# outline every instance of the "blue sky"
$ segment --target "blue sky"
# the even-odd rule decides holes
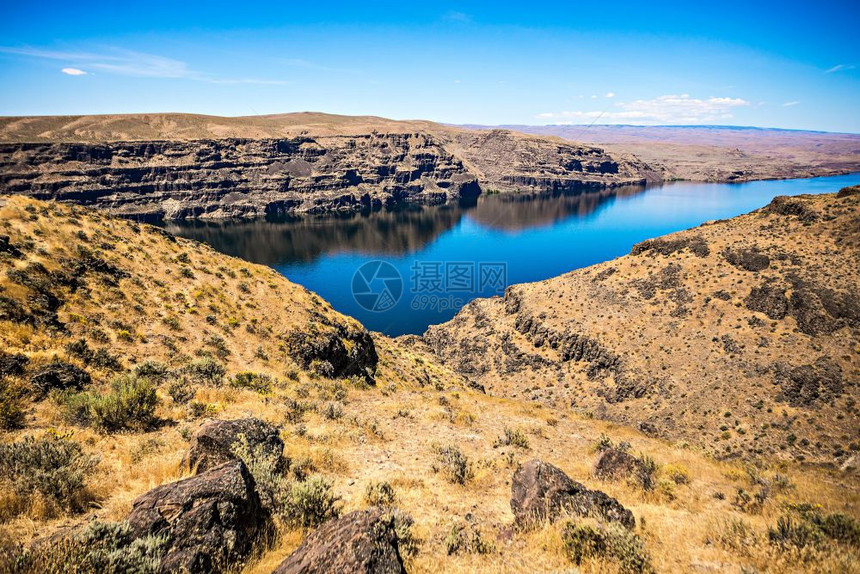
[[[722,124],[860,132],[860,43],[855,40],[860,19],[860,2],[689,2],[672,4],[656,2],[517,3],[497,2],[277,2],[150,2],[22,2],[3,6],[0,28],[0,115],[167,112],[245,115],[309,110],[462,123],[502,124],[525,123]]]

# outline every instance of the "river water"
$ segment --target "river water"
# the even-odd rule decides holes
[[[369,329],[391,335],[423,332],[427,326],[449,320],[461,306],[475,297],[501,295],[506,285],[541,280],[623,255],[641,240],[700,225],[706,221],[732,217],[762,207],[776,196],[835,192],[844,186],[860,184],[860,173],[841,176],[732,184],[674,183],[657,186],[621,188],[575,195],[491,194],[461,205],[415,206],[363,214],[301,216],[269,220],[213,222],[172,222],[165,225],[168,232],[207,243],[218,251],[272,267],[292,281],[318,293],[338,310],[359,320]]]

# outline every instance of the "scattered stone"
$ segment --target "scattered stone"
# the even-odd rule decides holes
[[[270,526],[270,516],[263,508],[254,487],[254,481],[243,462],[237,460],[228,462],[196,476],[157,487],[136,499],[127,520],[136,539],[151,535],[166,536],[167,551],[160,565],[160,572],[217,572],[236,569],[250,555],[254,544]]]
[[[595,477],[602,480],[611,480],[630,479],[634,481],[647,491],[653,488],[653,473],[642,460],[622,450],[615,448],[608,448],[602,452],[593,470]]]
[[[763,209],[767,212],[785,216],[796,216],[801,222],[812,222],[818,220],[819,214],[813,209],[806,204],[803,200],[786,196],[777,196]]]
[[[534,458],[518,468],[513,477],[511,507],[518,525],[525,526],[545,520],[555,520],[565,512],[584,517],[590,517],[611,522],[617,522],[631,530],[635,525],[635,520],[631,512],[625,508],[616,500],[600,491],[590,490],[581,484],[572,480],[559,468]]]
[[[399,574],[407,572],[403,564],[401,542],[395,522],[397,516],[390,510],[375,507],[367,510],[356,511],[325,524],[309,535],[300,546],[275,569],[273,574],[302,574],[342,572],[372,574]]]
[[[55,389],[60,390],[80,390],[85,386],[89,385],[91,381],[91,377],[88,372],[72,364],[55,359],[52,362],[37,369],[30,379],[31,384],[42,397],[50,391]]]
[[[785,295],[785,289],[774,285],[766,284],[759,287],[753,287],[749,295],[744,300],[744,304],[749,310],[766,314],[769,318],[777,320],[782,319],[787,315],[789,303],[788,299]]]
[[[829,315],[816,294],[807,288],[795,288],[789,302],[789,312],[795,319],[801,332],[811,336],[831,333],[840,327],[841,323],[835,320]]]
[[[238,459],[231,448],[244,435],[251,450],[262,447],[264,455],[282,457],[284,444],[276,427],[255,417],[235,420],[214,420],[204,423],[193,436],[189,450],[183,460],[183,465],[199,474],[226,462]]]
[[[842,369],[837,363],[826,357],[820,357],[814,364],[804,365],[792,368],[786,365],[776,365],[776,381],[780,386],[782,391],[778,399],[787,402],[792,406],[809,408],[815,405],[818,401],[827,402],[841,395],[844,387]]]
[[[722,252],[723,257],[732,265],[740,269],[756,272],[766,269],[770,266],[770,261],[769,257],[758,249],[754,248],[736,250],[726,249]]]
[[[854,185],[856,186],[845,187],[841,189],[836,195],[837,199],[841,199],[854,196],[856,195],[860,195],[860,185]]]
[[[7,376],[19,376],[25,373],[25,368],[29,361],[29,358],[25,355],[18,353],[7,353],[0,351],[0,378]]]
[[[12,257],[20,257],[22,254],[20,250],[14,245],[10,244],[10,237],[7,235],[0,235],[0,253],[5,253]]]
[[[640,421],[637,426],[640,431],[645,434],[651,436],[655,436],[658,434],[658,430],[656,426],[653,422],[645,421]]]
[[[693,235],[688,237],[676,238],[661,238],[649,239],[633,246],[631,250],[631,255],[637,255],[649,252],[652,254],[658,253],[666,256],[671,255],[686,248],[699,257],[707,257],[710,253],[709,247],[705,239],[700,235]]]

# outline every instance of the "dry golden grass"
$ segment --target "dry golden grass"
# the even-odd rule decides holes
[[[645,436],[633,429],[531,401],[486,395],[468,389],[463,378],[435,360],[419,341],[373,336],[380,356],[375,386],[367,387],[349,379],[330,380],[300,369],[280,346],[285,331],[320,316],[349,323],[318,298],[267,269],[226,257],[196,243],[170,240],[157,231],[77,209],[13,198],[1,207],[0,234],[9,234],[16,245],[32,241],[25,259],[0,259],[5,270],[39,260],[50,270],[81,241],[78,231],[86,233],[86,243],[128,274],[115,287],[86,276],[86,286],[68,296],[58,315],[70,331],[66,335],[4,321],[0,326],[3,349],[27,354],[34,364],[56,356],[79,363],[65,351],[66,343],[81,338],[117,353],[126,371],[150,359],[175,367],[197,359],[195,349],[217,352],[206,337],[218,333],[228,354],[222,358],[229,376],[247,370],[271,375],[276,381],[267,393],[199,383],[192,400],[208,407],[200,418],[169,396],[169,381],[159,384],[157,416],[170,422],[151,431],[107,434],[68,423],[52,398],[28,404],[25,428],[3,434],[3,443],[54,432],[67,434],[101,460],[89,483],[95,502],[86,513],[43,519],[37,508],[7,519],[0,527],[0,536],[23,543],[93,517],[120,521],[128,512],[135,498],[153,487],[185,477],[179,464],[191,434],[208,416],[227,419],[255,416],[281,426],[286,455],[293,461],[308,460],[319,474],[331,479],[345,511],[366,507],[366,485],[386,481],[394,488],[395,506],[415,518],[414,533],[421,541],[418,554],[406,563],[410,572],[464,572],[563,571],[573,568],[565,556],[559,526],[548,524],[529,532],[514,531],[510,500],[512,476],[518,464],[535,457],[559,466],[572,478],[617,498],[637,518],[637,527],[657,571],[686,572],[696,569],[736,570],[744,564],[777,572],[857,569],[856,549],[843,548],[802,564],[772,550],[764,538],[788,501],[821,504],[824,510],[860,517],[860,492],[852,480],[836,470],[802,467],[790,461],[775,463],[764,474],[786,474],[794,487],[773,494],[756,514],[745,513],[731,504],[737,487],[752,489],[744,463],[715,460],[700,450]],[[593,478],[594,446],[604,433],[615,442],[628,441],[632,452],[647,454],[662,466],[661,487],[649,493],[624,482],[603,482]],[[448,554],[445,540],[452,526],[470,517],[494,549],[486,554]],[[749,556],[711,542],[724,523],[736,518],[746,521],[761,538]],[[454,484],[432,469],[438,464],[436,448],[455,444],[468,458],[474,475],[463,484]],[[288,530],[245,569],[248,573],[268,572],[302,542],[301,530]],[[494,445],[507,429],[521,430],[529,447]],[[591,560],[582,565],[583,572],[611,572],[618,569],[613,562]],[[313,407],[297,421],[286,418],[291,398]],[[93,388],[104,389],[113,374],[95,369]],[[0,278],[4,295],[17,293],[5,272]],[[684,468],[689,482],[664,484]],[[325,406],[338,403],[341,416],[325,417]],[[1,483],[0,508],[11,498],[6,483]],[[179,330],[164,323],[166,315],[178,318]],[[217,328],[205,319],[217,307]],[[182,266],[192,269],[193,278],[180,275]],[[227,326],[228,318],[237,318],[238,327]],[[117,320],[129,329],[110,327]],[[190,263],[177,259],[185,252]]]

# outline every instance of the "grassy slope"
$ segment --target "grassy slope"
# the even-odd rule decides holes
[[[8,352],[22,352],[31,358],[31,369],[54,356],[79,364],[64,348],[68,342],[84,337],[93,348],[108,348],[120,358],[124,371],[147,359],[163,361],[174,369],[220,348],[228,373],[251,371],[272,375],[278,382],[266,394],[225,386],[197,386],[195,400],[207,405],[209,416],[227,418],[254,415],[282,425],[288,457],[310,456],[322,474],[332,478],[347,510],[364,506],[363,493],[368,481],[387,480],[395,487],[398,506],[416,518],[416,534],[424,541],[417,557],[408,564],[410,571],[541,571],[567,568],[557,528],[548,526],[529,533],[511,533],[510,480],[516,465],[535,456],[558,465],[576,479],[616,497],[633,512],[657,570],[726,569],[742,563],[794,572],[796,556],[773,550],[764,540],[766,526],[773,525],[787,500],[820,503],[825,509],[860,516],[860,497],[854,484],[837,471],[804,469],[785,462],[762,471],[768,477],[778,471],[789,476],[794,487],[772,494],[760,513],[743,513],[731,505],[737,488],[754,489],[742,464],[714,461],[696,449],[646,437],[632,430],[523,400],[492,397],[466,390],[462,379],[435,361],[419,340],[374,337],[381,358],[374,388],[362,389],[348,380],[330,380],[301,369],[283,350],[283,335],[292,328],[325,328],[326,322],[359,328],[312,294],[267,269],[224,256],[194,242],[170,239],[156,230],[78,208],[11,198],[0,203],[0,232],[24,253],[21,257],[0,257],[0,293],[28,307],[29,291],[10,279],[8,271],[40,262],[49,270],[60,269],[85,246],[127,275],[113,285],[109,277],[88,272],[75,294],[58,287],[57,292],[65,301],[57,316],[69,333],[8,321],[0,322],[0,345]],[[155,486],[182,477],[179,462],[187,446],[187,435],[204,421],[170,398],[165,383],[157,390],[162,401],[156,414],[170,422],[151,432],[106,434],[66,423],[59,408],[51,399],[29,403],[25,428],[1,435],[3,441],[64,432],[102,460],[90,483],[95,504],[90,514],[113,520],[123,519],[135,497]],[[653,457],[658,463],[682,465],[689,470],[691,483],[677,486],[663,480],[660,489],[648,493],[624,483],[603,483],[591,477],[592,446],[603,433]],[[37,503],[21,516],[9,516],[9,502],[15,494],[0,486],[0,536],[24,541],[86,518],[80,515],[48,516]],[[496,549],[487,555],[448,555],[444,541],[454,521],[463,521],[470,513]],[[458,444],[471,459],[476,477],[464,485],[453,485],[431,471],[434,445]],[[711,542],[733,518],[749,523],[759,538],[741,553]],[[292,531],[247,569],[252,572],[266,572],[301,542],[301,532]],[[805,566],[857,569],[857,554],[842,551],[814,556]],[[285,421],[286,400],[303,397],[317,407],[300,424]],[[506,427],[524,430],[530,448],[492,446]],[[336,400],[345,388],[344,416],[332,421],[321,416],[322,406]],[[91,369],[94,389],[105,388],[115,373]],[[611,571],[611,565],[593,561],[585,564],[586,570]],[[224,341],[213,346],[213,333]]]
[[[667,236],[678,245],[671,254],[648,250],[540,282],[513,286],[503,299],[475,300],[448,324],[430,327],[427,334],[450,364],[483,383],[491,393],[561,405],[631,425],[646,421],[662,436],[689,441],[718,456],[759,456],[820,462],[855,468],[858,439],[860,380],[857,283],[860,276],[860,196],[838,198],[833,194],[794,200],[814,215],[813,221],[767,209]],[[590,360],[562,361],[560,350],[516,327],[526,319],[549,333],[571,333],[590,339],[622,363],[621,369],[589,373]],[[840,373],[841,388],[835,394],[803,392],[792,400],[788,382],[779,375],[782,370],[811,365],[815,375],[807,384],[816,385],[822,375],[818,361],[826,361]],[[746,305],[752,290],[765,286],[786,290],[786,299],[797,300],[806,308],[776,319]],[[737,254],[752,249],[769,258],[769,266],[754,272],[729,263],[727,252]],[[844,318],[835,320],[820,302],[828,296],[843,303]],[[708,255],[698,255],[686,245],[708,249]]]

